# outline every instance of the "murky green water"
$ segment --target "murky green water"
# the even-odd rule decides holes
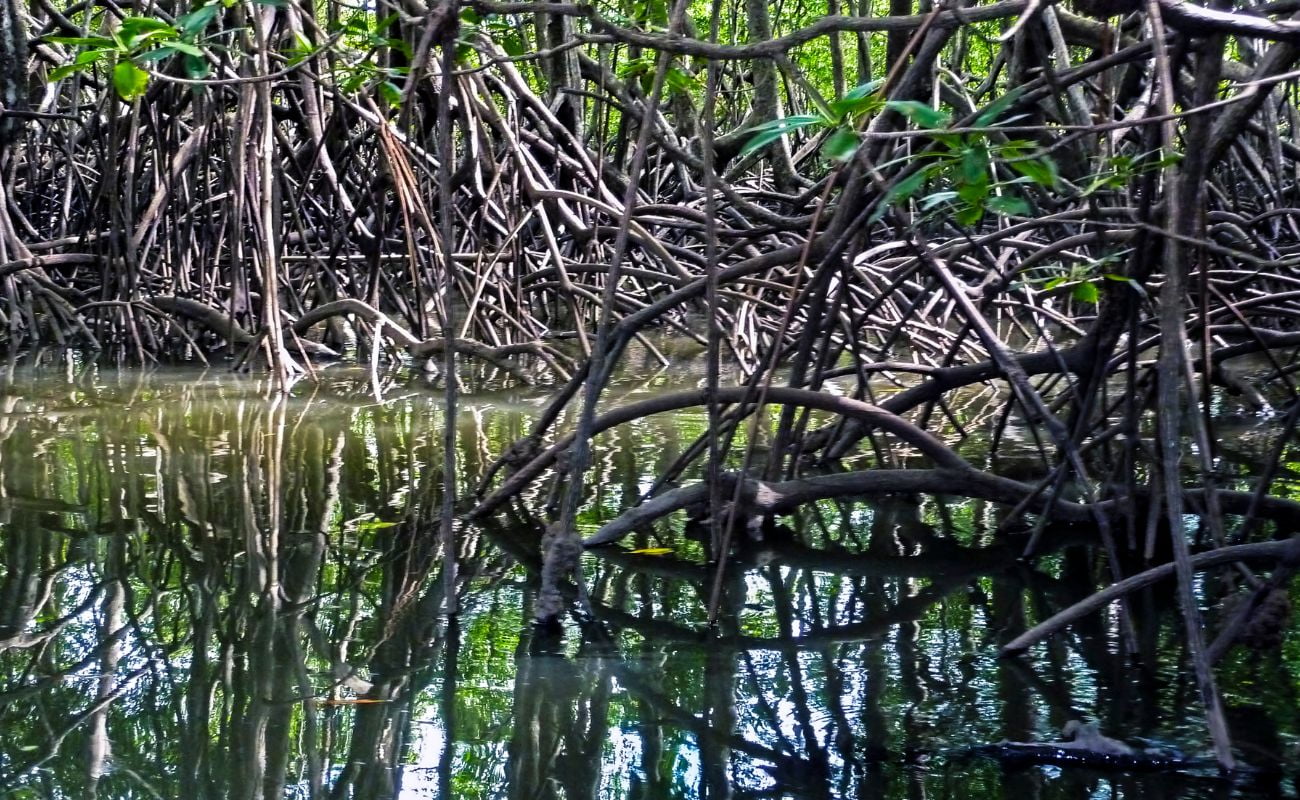
[[[1051,529],[1043,558],[1019,563],[1023,537],[996,534],[997,510],[987,504],[940,500],[817,504],[788,520],[773,543],[747,549],[729,574],[718,630],[704,625],[711,577],[696,543],[677,534],[628,540],[627,548],[671,547],[664,556],[602,550],[583,562],[597,619],[556,641],[530,628],[539,522],[516,515],[457,530],[455,588],[462,614],[451,624],[441,615],[445,555],[437,537],[443,416],[437,391],[418,383],[384,386],[380,403],[364,374],[334,371],[280,399],[258,380],[213,373],[78,371],[8,374],[0,403],[0,794],[17,798],[765,798],[1263,798],[1295,796],[1300,678],[1300,635],[1293,630],[1279,650],[1235,653],[1220,673],[1240,754],[1257,768],[1232,782],[1203,766],[1150,774],[1005,764],[967,751],[1000,740],[1051,740],[1069,719],[1095,719],[1107,733],[1179,747],[1192,759],[1208,755],[1169,586],[1157,586],[1133,603],[1142,632],[1138,657],[1121,657],[1115,615],[1092,619],[1021,660],[998,660],[997,646],[1045,615],[1089,593],[1105,574],[1082,529]],[[700,415],[683,414],[624,426],[601,441],[588,526],[629,504],[704,426]],[[540,400],[525,393],[470,393],[458,423],[466,491],[493,455],[522,432]],[[610,393],[614,401],[690,377],[671,372],[628,380]],[[1223,589],[1216,574],[1203,585],[1210,611]],[[542,507],[548,487],[540,483],[531,504]]]

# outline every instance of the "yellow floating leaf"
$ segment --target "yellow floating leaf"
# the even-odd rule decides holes
[[[629,551],[633,554],[656,556],[660,556],[669,554],[673,552],[673,548],[663,547],[653,547],[651,548],[646,548],[636,549]]]

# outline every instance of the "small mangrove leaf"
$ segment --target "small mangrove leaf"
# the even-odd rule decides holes
[[[1026,216],[1031,213],[1031,209],[1027,201],[1020,197],[1013,195],[1002,195],[990,198],[987,203],[988,209],[1000,215],[1007,216]]]
[[[1023,93],[1023,88],[1017,87],[993,101],[974,119],[974,127],[988,127],[994,124],[1010,106],[1014,104]]]
[[[1097,285],[1091,281],[1085,281],[1075,285],[1072,289],[1071,295],[1077,300],[1089,304],[1097,304],[1100,295]]]
[[[950,115],[918,101],[906,100],[894,100],[885,103],[885,107],[903,115],[919,127],[925,129],[935,129],[947,126],[950,121]]]
[[[921,170],[895,184],[886,192],[879,202],[868,221],[875,222],[882,218],[889,209],[895,205],[906,201],[922,187],[927,177],[925,170]]]
[[[147,89],[150,74],[130,61],[124,60],[116,64],[113,70],[113,83],[117,92],[122,99],[130,102],[142,96]]]
[[[746,143],[739,154],[743,157],[750,154],[773,142],[788,133],[802,128],[825,123],[824,118],[818,115],[797,115],[771,121],[758,126],[753,129],[753,135]]]
[[[860,141],[859,133],[847,126],[841,126],[832,134],[823,147],[823,154],[829,159],[844,162],[850,160],[859,147]]]

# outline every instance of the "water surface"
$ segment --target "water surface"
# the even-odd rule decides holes
[[[1093,591],[1107,573],[1084,528],[1050,527],[1042,557],[1023,562],[1024,532],[999,532],[999,510],[985,503],[933,497],[816,504],[785,520],[764,543],[746,544],[726,574],[718,629],[705,625],[713,569],[682,527],[643,533],[583,560],[595,618],[570,622],[562,637],[543,635],[531,627],[541,520],[518,508],[489,523],[459,526],[455,544],[457,617],[443,614],[445,554],[437,536],[443,415],[439,391],[422,379],[390,381],[376,390],[365,373],[336,369],[280,397],[264,380],[213,371],[76,369],[10,370],[0,394],[0,796],[17,798],[928,798],[1263,798],[1295,796],[1300,638],[1293,630],[1277,650],[1236,652],[1219,671],[1240,755],[1255,768],[1231,781],[1205,766],[1151,773],[1001,763],[970,751],[991,742],[1052,740],[1071,719],[1094,720],[1113,735],[1179,749],[1191,760],[1209,755],[1168,585],[1135,597],[1140,652],[1123,656],[1116,610],[1088,620],[1022,659],[999,660],[996,647],[1046,615]],[[583,527],[593,529],[631,504],[705,427],[701,413],[678,413],[623,426],[600,439]],[[492,458],[526,430],[542,392],[470,391],[458,419],[462,492],[468,493]],[[632,374],[610,392],[611,403],[695,381],[686,370]],[[1201,586],[1211,616],[1226,587],[1216,573]],[[534,486],[527,507],[543,508],[550,485]]]

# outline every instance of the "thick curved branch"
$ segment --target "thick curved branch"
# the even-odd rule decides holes
[[[770,404],[791,405],[834,413],[891,433],[915,447],[941,467],[957,472],[974,472],[973,468],[936,437],[884,408],[850,398],[831,395],[809,390],[786,387],[771,387],[766,394]],[[570,433],[530,460],[514,473],[494,492],[478,504],[468,515],[472,518],[481,517],[494,511],[557,461],[561,454],[571,446],[574,436]],[[621,424],[650,415],[705,405],[709,401],[705,390],[693,390],[656,397],[608,412],[595,420],[593,435]],[[719,390],[716,401],[726,404],[752,401],[749,390],[742,386]]]

